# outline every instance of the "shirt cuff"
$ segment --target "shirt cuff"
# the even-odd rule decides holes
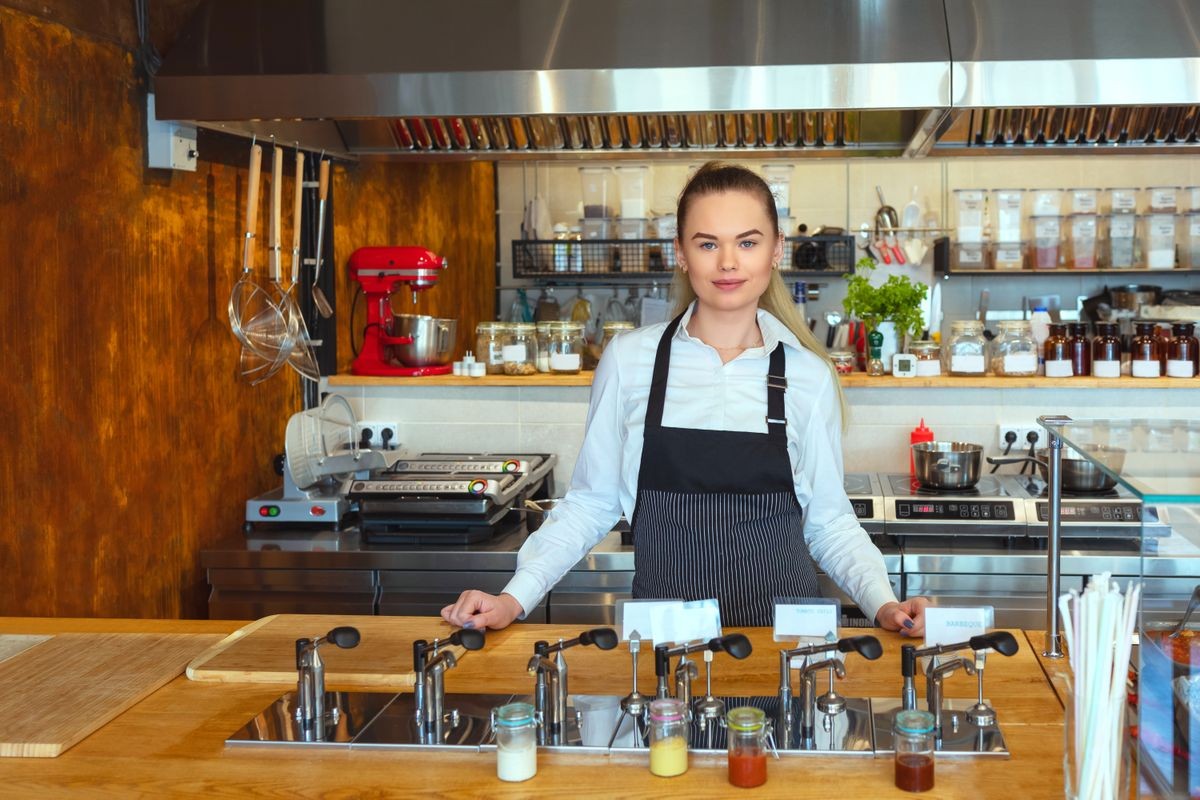
[[[544,598],[546,591],[537,578],[525,572],[517,571],[501,593],[508,593],[517,600],[523,610],[518,619],[524,620],[528,613]]]
[[[882,585],[868,587],[861,597],[857,599],[860,609],[873,626],[878,626],[876,616],[880,608],[885,604],[891,602],[899,602],[891,588],[890,583],[883,583]]]

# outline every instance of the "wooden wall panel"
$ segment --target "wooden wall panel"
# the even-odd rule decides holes
[[[86,33],[89,0],[39,2],[36,16],[0,0],[0,312],[1,363],[7,382],[8,411],[1,415],[0,506],[6,513],[0,532],[0,615],[205,617],[205,586],[198,551],[239,532],[245,498],[278,484],[269,461],[281,449],[287,417],[301,406],[299,381],[290,371],[254,388],[237,377],[238,348],[228,329],[224,308],[239,268],[245,185],[245,143],[236,143],[229,158],[206,156],[195,174],[145,169],[143,99],[128,49],[107,32]],[[416,198],[397,182],[442,190],[426,195],[418,219],[463,218],[492,237],[491,167],[467,169],[459,177],[480,185],[444,196],[453,180],[444,168],[380,166],[339,169],[333,199],[344,219],[369,206],[373,220],[409,219],[409,213],[376,204]],[[405,227],[359,228],[359,221],[338,223],[337,241],[401,235]],[[133,12],[128,4],[111,4],[114,14]],[[463,198],[482,204],[466,214]],[[56,23],[52,9],[72,26]]]

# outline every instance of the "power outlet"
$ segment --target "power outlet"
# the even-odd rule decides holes
[[[1012,445],[1012,453],[1028,449],[1031,443],[1029,436],[1034,437],[1032,443],[1036,446],[1041,446],[1044,442],[1046,434],[1040,426],[1031,426],[1010,424],[1006,425],[1002,424],[998,428],[998,445],[1002,452],[1008,445],[1006,437],[1010,432],[1016,435],[1016,440]]]
[[[397,438],[398,428],[397,421],[364,420],[357,423],[356,428],[356,442],[363,442],[366,430],[370,430],[370,448],[375,449],[395,449],[399,444]]]

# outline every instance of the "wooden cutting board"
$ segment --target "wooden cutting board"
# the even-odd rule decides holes
[[[6,660],[26,650],[53,637],[49,635],[1,634],[0,639],[0,661]]]
[[[286,614],[262,618],[233,633],[189,664],[185,673],[191,680],[230,683],[258,683],[287,684],[296,682],[295,640],[323,635],[335,627],[347,625],[360,630],[361,642],[353,649],[340,649],[331,644],[321,645],[320,652],[325,665],[326,683],[329,689],[385,689],[399,691],[411,690],[414,680],[412,669],[412,641],[419,639],[429,640],[450,635],[455,629],[440,620],[406,617]],[[462,660],[466,651],[459,647],[448,648]]]
[[[181,673],[189,659],[221,638],[211,634],[64,634],[55,635],[0,663],[0,756],[33,757],[56,757]]]

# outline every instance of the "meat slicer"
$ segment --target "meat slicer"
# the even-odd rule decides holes
[[[363,345],[352,363],[352,374],[359,375],[411,377],[452,373],[452,365],[413,367],[396,366],[388,356],[388,347],[396,345],[412,344],[412,337],[392,335],[393,315],[391,296],[404,284],[412,290],[414,303],[418,292],[433,287],[447,266],[447,260],[422,247],[410,246],[376,246],[359,248],[352,253],[349,260],[350,277],[359,283],[366,297],[367,318],[363,333]]]

